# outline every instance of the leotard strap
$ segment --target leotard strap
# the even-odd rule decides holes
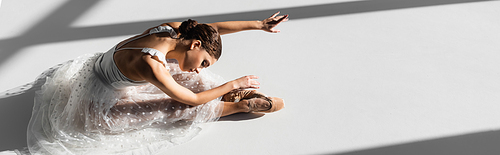
[[[131,42],[144,37],[149,35],[157,33],[168,32],[170,34],[171,38],[177,38],[177,34],[173,28],[169,26],[159,26],[155,28],[154,28],[149,31],[149,33],[141,35],[141,36],[134,38],[130,40],[129,40],[121,45],[122,46],[118,46],[114,49],[123,49],[120,47],[122,47],[127,44]]]
[[[151,29],[149,33],[150,34],[158,33],[163,32],[169,32],[171,37],[173,38],[177,38],[177,34],[173,28],[169,26],[158,26],[158,27]]]
[[[158,50],[157,49],[144,47],[145,48],[132,47],[120,48],[127,44],[131,42],[149,35],[157,33],[168,32],[172,38],[177,38],[177,34],[173,28],[169,26],[158,26],[158,27],[151,29],[148,34],[144,34],[138,37],[132,39],[126,42],[120,46],[115,48],[115,52],[120,50],[131,49],[142,49],[141,52],[149,54],[153,56],[157,56],[157,58],[165,65],[163,66],[167,66],[166,63],[165,56]]]

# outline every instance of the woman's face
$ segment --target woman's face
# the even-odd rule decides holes
[[[206,68],[214,64],[217,60],[206,52],[206,50],[199,48],[193,48],[195,49],[188,50],[185,55],[183,61],[179,61],[179,67],[184,71],[200,73],[201,69]]]

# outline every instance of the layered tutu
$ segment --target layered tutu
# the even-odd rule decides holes
[[[222,111],[223,105],[220,98],[198,106],[191,106],[177,102],[164,93],[153,85],[132,86],[119,90],[114,89],[100,80],[92,70],[96,59],[104,53],[86,55],[59,65],[44,72],[38,79],[46,79],[40,90],[36,92],[34,108],[28,128],[28,149],[33,154],[155,154],[174,145],[188,141],[200,131],[200,124],[215,121],[219,118]],[[170,73],[178,83],[195,92],[201,92],[221,85],[224,81],[220,76],[216,75],[205,69],[199,74],[186,72],[182,72],[175,61],[169,60],[167,64],[170,69]]]

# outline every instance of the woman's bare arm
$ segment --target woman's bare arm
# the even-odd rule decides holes
[[[254,88],[258,88],[259,83],[253,79],[259,78],[255,76],[246,76],[226,83],[218,87],[205,91],[198,93],[194,93],[190,90],[178,84],[172,77],[162,63],[159,62],[149,55],[144,55],[143,59],[147,64],[141,65],[144,66],[138,69],[142,70],[139,73],[142,78],[156,86],[165,93],[171,97],[175,100],[185,104],[195,106],[203,104],[215,99],[235,89]]]
[[[278,12],[277,12],[270,17],[261,21],[255,20],[257,21],[231,21],[221,22],[211,23],[207,24],[215,28],[219,33],[221,35],[233,33],[241,31],[250,30],[263,30],[268,32],[275,33],[280,32],[279,30],[273,29],[282,22],[288,21],[288,15],[276,16],[280,13]],[[168,22],[170,23],[165,23],[161,24],[161,26],[165,26],[167,25],[175,29],[178,29],[182,22]],[[154,27],[145,31],[144,33],[149,33],[149,31],[156,27]]]
[[[215,28],[221,35],[233,33],[246,30],[263,30],[268,32],[275,33],[280,32],[280,31],[273,28],[282,22],[289,20],[288,19],[288,15],[276,16],[281,12],[277,12],[270,17],[261,21],[235,21],[219,22],[207,24]]]
[[[207,24],[210,25],[218,31],[220,35],[228,34],[242,31],[251,30],[258,30],[262,29],[263,26],[262,21],[228,21],[224,22],[220,22]]]

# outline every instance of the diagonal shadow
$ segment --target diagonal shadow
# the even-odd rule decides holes
[[[164,22],[181,21],[191,18],[206,23],[233,20],[257,20],[268,16],[277,10],[290,15],[293,20],[308,18],[330,16],[380,11],[421,7],[465,3],[474,2],[491,1],[493,0],[397,0],[373,0],[335,3],[296,7],[270,9],[266,10],[244,12],[225,14],[209,15],[180,18],[172,18],[168,19],[139,22],[133,22],[122,24],[115,24],[75,28],[69,26],[73,21],[98,2],[98,0],[86,0],[84,1],[72,0],[57,9],[40,22],[36,24],[23,35],[13,38],[0,40],[0,65],[8,59],[15,53],[23,48],[39,44],[76,40],[125,35],[130,35],[141,32],[145,29]]]
[[[155,20],[140,22],[132,22],[121,24],[114,24],[97,26],[81,27],[71,27],[70,24],[77,19],[98,2],[98,0],[71,0],[55,10],[20,36],[0,40],[0,66],[15,53],[27,47],[48,43],[116,36],[125,35],[130,35],[141,32],[146,28],[165,22],[178,21],[182,21],[188,18],[196,19],[201,22],[214,22],[232,20],[258,20],[268,16],[278,10],[291,16],[292,20],[360,13],[422,7],[475,2],[490,1],[492,0],[382,0],[377,0],[346,2],[296,7],[269,9],[267,10],[222,14],[197,16],[182,18],[169,18],[162,20]],[[30,117],[33,103],[34,89],[20,95],[2,99],[0,99],[1,118],[0,123],[3,127],[0,130],[0,150],[18,149],[26,146],[26,139],[21,137],[26,137],[26,128]],[[240,115],[235,115],[221,119],[227,121],[252,119],[258,116]]]
[[[98,0],[87,0],[83,1],[73,0],[74,1],[69,1],[54,11],[50,13],[47,17],[43,19],[38,23],[34,25],[21,35],[13,38],[5,39],[0,40],[0,65],[10,58],[13,54],[27,47],[40,44],[58,42],[66,41],[77,40],[74,36],[70,36],[76,34],[68,33],[74,31],[69,26],[72,22],[85,12],[85,11],[93,6]],[[97,30],[95,33],[99,32],[101,30]]]
[[[402,144],[393,145],[384,147],[361,150],[336,154],[337,153],[331,153],[338,155],[496,155],[500,154],[500,147],[497,146],[500,142],[500,131],[488,131],[484,132],[481,132],[449,137],[427,140]]]

